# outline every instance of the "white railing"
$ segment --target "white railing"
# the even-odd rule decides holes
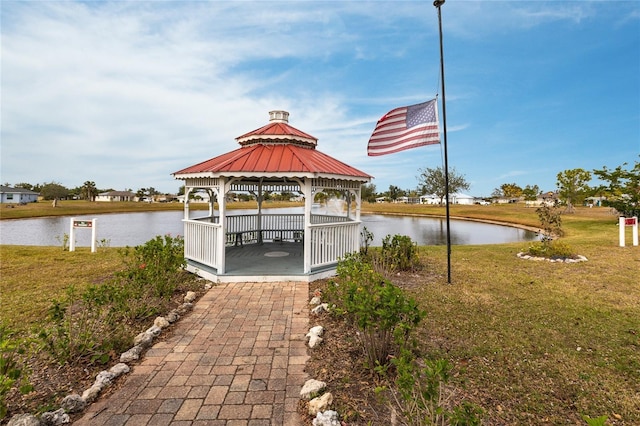
[[[217,249],[217,242],[222,233],[220,224],[191,220],[183,220],[184,224],[184,232],[185,258],[199,262],[212,267],[218,268],[220,260],[220,255]]]
[[[227,231],[223,234],[221,224],[211,222],[211,218],[202,220],[183,220],[184,224],[185,257],[217,269],[221,267],[221,260],[222,254],[218,250],[218,243],[220,238],[224,238],[227,245],[238,243],[237,238],[242,238],[244,242],[255,242],[260,238],[265,240],[288,239],[301,242],[304,235],[304,216],[298,214],[270,215],[262,215],[262,233],[257,232],[257,215],[226,216]],[[360,221],[347,221],[341,217],[336,218],[331,217],[334,221],[330,223],[316,223],[309,226],[310,242],[309,266],[313,269],[336,264],[340,258],[359,249],[360,233]]]
[[[258,215],[239,215],[227,216],[226,245],[234,245],[279,240],[288,240],[300,242],[304,233],[304,215],[300,214],[262,214],[258,223]]]
[[[315,225],[311,225],[311,268],[315,268],[324,266],[334,264],[348,253],[358,251],[360,222],[347,222],[345,223],[336,223],[329,225],[325,224]]]
[[[341,222],[349,222],[353,220],[345,216],[322,215],[312,214],[311,217],[311,223],[314,224],[332,223]]]
[[[261,214],[262,221],[261,219],[262,224],[261,229],[266,230],[304,230],[304,214]]]

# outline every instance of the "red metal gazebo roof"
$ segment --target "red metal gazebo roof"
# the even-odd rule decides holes
[[[236,138],[242,147],[235,150],[194,165],[174,173],[176,177],[183,175],[209,173],[217,175],[242,175],[269,174],[273,175],[299,173],[306,175],[311,174],[320,176],[325,175],[361,178],[368,181],[371,176],[315,149],[318,139],[293,127],[288,124],[288,113],[284,111],[270,111],[270,123],[260,128]]]

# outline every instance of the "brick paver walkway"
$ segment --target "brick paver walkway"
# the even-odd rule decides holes
[[[220,284],[209,290],[195,305],[193,311],[176,324],[171,338],[157,343],[144,354],[143,360],[124,377],[122,386],[110,396],[100,399],[89,407],[82,418],[73,425],[147,425],[151,426],[170,425],[245,425],[249,426],[268,425],[296,426],[302,424],[296,412],[301,387],[307,379],[304,368],[307,359],[305,337],[308,330],[308,283],[281,282],[277,283],[248,283]]]

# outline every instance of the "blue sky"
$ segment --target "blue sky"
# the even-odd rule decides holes
[[[318,149],[374,176],[377,190],[382,193],[392,184],[408,190],[417,187],[419,169],[443,166],[443,146],[428,146],[379,157],[366,156],[367,141],[378,119],[391,109],[432,99],[439,90],[439,46],[437,12],[430,1],[215,2],[193,1],[68,2],[1,1],[1,179],[2,184],[58,182],[72,189],[91,179],[99,188],[134,189],[151,186],[162,192],[176,192],[180,184],[170,173],[239,147],[234,138],[267,123],[269,110],[282,109],[290,111],[290,124],[318,138]],[[591,169],[636,162],[640,153],[640,1],[464,1],[448,0],[442,8],[444,40],[449,164],[471,184],[470,195],[487,196],[501,184],[537,185],[543,190],[554,190],[558,171],[575,168]]]

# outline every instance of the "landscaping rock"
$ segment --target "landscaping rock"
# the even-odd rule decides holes
[[[318,305],[322,303],[321,300],[322,299],[318,296],[314,296],[310,301],[310,305]]]
[[[143,332],[139,334],[134,338],[134,345],[137,346],[144,348],[150,347],[153,343],[154,335],[146,332]]]
[[[138,360],[143,350],[142,346],[137,345],[133,347],[127,351],[121,354],[120,358],[120,362],[123,363],[129,363],[135,360]]]
[[[86,402],[81,395],[76,394],[67,395],[63,400],[61,404],[62,409],[66,412],[70,413],[74,413],[83,411],[86,407]]]
[[[324,328],[321,326],[315,326],[310,329],[306,336],[307,337],[309,338],[309,347],[312,348],[316,347],[319,344],[323,341],[322,337],[319,337],[323,334]]]
[[[98,396],[102,389],[102,386],[101,386],[94,384],[88,389],[84,391],[82,395],[82,399],[89,403],[93,402]]]
[[[576,263],[583,262],[589,260],[585,256],[581,255],[576,255],[576,259],[570,258],[549,258],[532,256],[527,254],[523,252],[519,252],[516,256],[522,259],[536,261],[540,262],[543,261],[547,261],[551,263]]]
[[[113,373],[116,377],[118,377],[124,374],[127,374],[130,370],[129,366],[126,364],[121,362],[113,366],[109,369],[109,372]]]
[[[189,303],[190,303],[194,302],[197,296],[197,294],[196,293],[192,291],[188,291],[185,296],[184,298],[184,302]]]
[[[40,426],[41,424],[40,420],[32,414],[17,414],[12,417],[7,424],[7,426]]]
[[[311,313],[318,315],[324,312],[328,312],[329,310],[329,304],[327,303],[322,303],[311,310]]]
[[[303,387],[300,392],[301,398],[306,399],[310,399],[312,394],[317,393],[321,391],[326,387],[326,383],[324,382],[312,379],[306,381]]]
[[[153,326],[146,330],[146,333],[153,335],[155,337],[157,337],[161,332],[161,328],[154,325],[155,326]]]
[[[154,326],[156,326],[160,328],[161,329],[167,328],[170,324],[168,320],[163,317],[157,317],[154,321]]]
[[[174,323],[179,320],[180,316],[177,310],[172,310],[166,317],[167,321],[170,323]]]
[[[101,371],[96,377],[94,384],[95,385],[101,386],[101,388],[103,388],[111,384],[112,380],[117,376],[113,373],[108,371]]]
[[[70,423],[70,418],[68,414],[66,414],[63,408],[61,408],[53,412],[46,412],[42,414],[40,420],[43,425],[52,426],[57,426]]]
[[[329,409],[328,411],[322,412],[317,413],[316,418],[314,418],[312,422],[313,426],[341,426],[340,422],[338,419],[338,413]]]
[[[331,404],[333,400],[333,395],[329,392],[319,397],[314,398],[309,402],[308,407],[309,414],[312,416],[316,416],[318,412],[326,411]]]

